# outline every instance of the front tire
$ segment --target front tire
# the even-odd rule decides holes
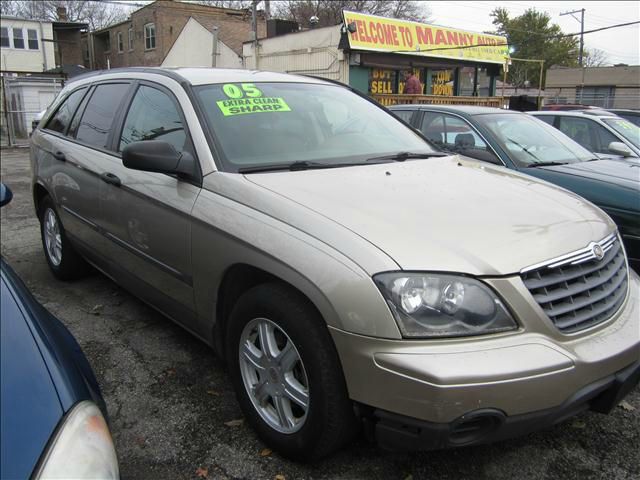
[[[40,215],[41,237],[46,260],[52,273],[60,280],[71,280],[80,278],[86,275],[89,271],[89,267],[85,260],[77,253],[67,238],[66,233],[55,208],[54,203],[50,196],[47,196],[42,199],[40,207]]]
[[[254,287],[239,298],[231,313],[227,333],[227,359],[231,377],[241,407],[248,421],[264,442],[284,456],[297,460],[315,460],[332,452],[353,438],[357,425],[335,348],[323,319],[302,295],[283,285],[271,283]]]

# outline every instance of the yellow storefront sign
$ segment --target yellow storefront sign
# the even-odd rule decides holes
[[[398,20],[348,11],[343,11],[346,25],[354,24],[355,31],[347,33],[351,49],[399,53],[429,57],[444,58],[492,63],[504,64],[509,54],[506,37],[447,28],[439,26],[408,21]]]

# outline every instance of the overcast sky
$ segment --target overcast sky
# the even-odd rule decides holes
[[[498,6],[504,7],[514,16],[520,15],[528,8],[532,7],[550,14],[553,23],[558,24],[565,33],[580,32],[580,22],[569,16],[560,16],[560,13],[585,8],[585,31],[616,24],[640,20],[640,1],[529,1],[502,1],[498,2],[482,1],[431,1],[427,3],[432,13],[433,23],[449,27],[481,31],[494,30],[489,13]],[[640,65],[640,24],[633,25],[584,35],[585,48],[595,48],[605,51],[608,64],[624,63],[632,65]]]

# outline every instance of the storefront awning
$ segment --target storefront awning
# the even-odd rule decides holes
[[[369,15],[345,10],[343,12],[350,49],[403,54],[437,58],[453,59],[489,63],[504,64],[509,55],[506,37],[443,27],[433,25]]]

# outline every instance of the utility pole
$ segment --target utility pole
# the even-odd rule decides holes
[[[584,44],[583,40],[584,30],[584,18],[585,10],[583,7],[582,9],[561,13],[560,16],[571,15],[575,20],[579,21],[581,25],[580,41],[579,64],[581,68],[583,65],[583,52]],[[579,19],[573,14],[580,13],[582,18]]]
[[[254,61],[254,69],[258,71],[258,25],[257,6],[261,0],[253,0],[251,5],[252,17],[253,44],[253,51],[255,60]]]

